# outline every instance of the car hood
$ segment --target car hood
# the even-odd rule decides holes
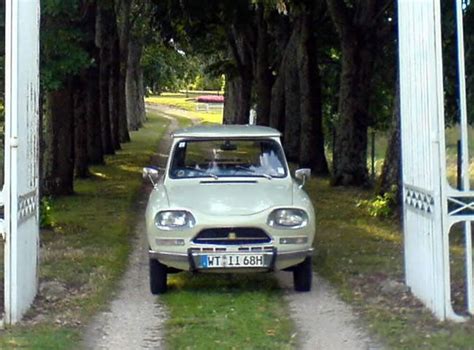
[[[197,183],[173,185],[166,188],[168,196],[169,204],[171,208],[184,208],[197,213],[202,213],[206,215],[223,216],[233,216],[250,215],[261,212],[275,206],[279,206],[292,205],[292,187],[291,183],[275,180],[269,180],[265,179],[262,181],[235,182],[227,181],[202,181]]]

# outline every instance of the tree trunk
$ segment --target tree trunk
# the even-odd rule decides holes
[[[119,86],[120,74],[120,68],[119,51],[118,38],[114,36],[110,52],[111,57],[110,60],[111,64],[110,68],[109,85],[109,111],[110,115],[112,139],[113,147],[117,150],[121,149],[121,136],[120,132],[121,128],[120,111],[120,90]]]
[[[377,45],[384,27],[382,14],[386,11],[392,0],[369,1],[354,2],[351,8],[345,0],[326,0],[330,14],[338,32],[341,44],[342,62],[340,81],[338,116],[336,124],[335,140],[333,160],[333,185],[346,185],[365,186],[370,184],[367,166],[367,132],[370,121],[369,110],[372,76],[374,72],[374,64],[377,53]]]
[[[240,76],[227,81],[226,87],[224,109],[224,115],[223,124],[248,124],[249,120],[249,116],[251,96],[251,88],[252,82],[248,79],[244,79]]]
[[[118,104],[120,125],[119,123],[120,142],[130,142],[130,136],[128,132],[128,127],[126,89],[126,83],[129,55],[128,55],[130,36],[131,21],[130,21],[132,0],[120,0],[118,6],[118,17],[117,24],[119,40],[120,62],[118,89],[119,97]]]
[[[74,164],[75,176],[79,178],[85,178],[89,176],[87,142],[87,126],[86,122],[87,106],[85,102],[87,99],[86,84],[86,73],[75,79],[74,85],[73,96],[74,124]]]
[[[144,75],[143,70],[140,66],[138,69],[138,88],[139,96],[137,104],[138,102],[138,114],[140,118],[139,121],[140,119],[139,127],[142,127],[143,125],[146,121],[147,120],[145,104],[145,90]]]
[[[252,86],[253,82],[251,51],[251,44],[249,38],[243,33],[239,33],[233,25],[229,35],[229,42],[231,53],[237,66],[238,76],[234,77],[228,77],[228,84],[226,87],[226,94],[224,108],[224,124],[248,124],[251,105]]]
[[[372,39],[354,33],[344,35],[342,42],[342,67],[339,97],[339,119],[336,126],[336,131],[334,161],[334,185],[345,185],[366,186],[370,184],[367,166],[367,134],[369,123],[369,115],[368,115],[374,59],[373,44]]]
[[[287,50],[288,43],[292,35],[292,32],[287,18],[282,19],[279,15],[279,21],[275,29],[276,44],[277,50],[280,53],[281,57],[279,61],[277,73],[271,92],[270,117],[270,126],[277,129],[284,134],[285,128],[285,112],[286,108],[285,103],[285,69],[287,65]]]
[[[99,6],[97,12],[96,35],[96,39],[99,49],[99,83],[100,105],[101,135],[104,154],[114,154],[115,150],[113,140],[112,138],[109,101],[110,97],[109,88],[109,82],[111,78],[111,69],[110,36],[110,24],[111,18],[109,9]]]
[[[91,58],[91,65],[84,70],[81,76],[81,89],[84,89],[82,96],[82,103],[85,109],[84,122],[86,129],[84,132],[86,139],[85,149],[87,150],[87,164],[103,164],[104,160],[103,155],[103,150],[101,136],[100,109],[99,72],[98,61],[99,63],[99,51],[96,45],[97,25],[96,27],[97,15],[97,5],[96,1],[89,1],[85,15],[81,22],[81,30],[85,38],[84,48]],[[85,172],[81,171],[79,172],[85,175]]]
[[[257,116],[257,124],[269,126],[270,122],[271,94],[273,80],[269,62],[268,51],[269,38],[266,20],[264,17],[264,9],[262,5],[257,10],[257,26],[258,30],[257,32],[258,36],[257,40],[256,59],[255,90],[257,98],[257,106],[256,110]]]
[[[42,186],[42,194],[47,196],[50,195],[67,195],[73,193],[74,163],[74,137],[73,104],[70,83],[68,83],[61,89],[48,93],[46,112],[43,119],[43,143]]]
[[[278,75],[272,88],[271,93],[270,119],[269,122],[270,126],[277,129],[284,134],[285,120],[285,82],[284,78],[283,67],[281,67]]]
[[[140,123],[138,126],[141,128],[146,121],[146,117],[145,98],[145,80],[143,76],[143,69],[140,67],[138,67],[138,114],[140,117]]]
[[[400,111],[400,99],[399,82],[397,78],[396,90],[393,111],[393,117],[391,133],[383,164],[382,172],[378,186],[377,192],[382,195],[385,193],[392,191],[392,187],[396,186],[397,195],[396,197],[398,202],[400,203],[401,199],[400,195],[402,191],[402,174],[401,151]]]
[[[305,14],[301,20],[301,32],[300,43],[298,47],[299,81],[300,95],[301,127],[299,166],[304,167],[311,168],[314,174],[323,175],[327,175],[329,171],[324,149],[324,139],[322,127],[322,112],[321,79],[319,73],[316,45],[316,41],[312,24],[312,14]]]
[[[142,82],[140,79],[140,63],[142,52],[142,45],[140,40],[132,40],[129,42],[127,75],[126,84],[126,93],[127,107],[128,125],[130,130],[138,130],[142,125],[144,117],[144,108],[141,106],[144,105],[143,87],[141,86]]]
[[[88,162],[91,164],[104,164],[104,155],[102,139],[102,132],[100,108],[101,98],[100,100],[99,79],[99,68],[96,66],[92,66],[87,70],[86,95],[86,108],[87,142]]]
[[[299,73],[299,68],[297,64],[297,49],[300,33],[299,23],[294,30],[287,45],[285,52],[283,71],[279,74],[284,74],[285,88],[284,87],[285,99],[285,121],[283,143],[288,160],[292,162],[299,162],[300,146],[301,118],[300,109],[300,96]]]
[[[234,121],[238,112],[238,101],[239,99],[237,95],[239,91],[238,87],[238,83],[239,77],[234,77],[226,76],[224,92],[224,97],[223,124],[236,124]]]

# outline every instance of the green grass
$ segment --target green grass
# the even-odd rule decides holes
[[[147,103],[162,105],[178,109],[179,110],[170,110],[168,113],[173,116],[187,117],[200,120],[204,122],[221,124],[223,116],[223,109],[213,108],[208,111],[197,110],[197,104],[195,100],[195,96],[186,97],[186,95],[182,93],[164,93],[158,96],[151,96],[146,98]]]
[[[40,301],[41,313],[45,315],[45,319],[37,325],[28,327],[13,327],[0,333],[0,348],[67,349],[75,347],[80,336],[80,330],[76,325],[83,324],[109,301],[118,280],[126,267],[133,231],[133,224],[138,216],[133,207],[142,184],[141,169],[155,152],[157,143],[167,126],[169,121],[150,114],[149,121],[140,131],[132,133],[132,143],[124,144],[122,150],[112,157],[107,157],[106,166],[96,166],[91,169],[93,178],[75,181],[76,195],[58,198],[52,201],[52,218],[55,230],[41,233],[42,244],[40,272],[41,281],[56,280],[66,284],[69,294],[63,299],[54,303]],[[34,317],[37,312],[33,310],[27,317]]]
[[[170,289],[168,293],[162,296],[160,300],[166,305],[169,312],[169,319],[166,323],[166,334],[167,348],[172,349],[286,349],[294,348],[295,342],[292,336],[293,325],[288,317],[288,311],[280,289],[277,282],[272,275],[263,274],[251,275],[204,275],[179,274],[170,278]]]
[[[8,336],[2,336],[0,343],[0,349],[14,349],[18,348],[22,349],[49,350],[70,349],[76,347],[80,339],[79,333],[77,331],[70,329],[64,329],[51,325],[43,325],[32,328],[17,328],[13,331],[9,332]]]
[[[352,303],[363,316],[366,323],[371,331],[379,336],[392,349],[474,349],[474,320],[461,325],[447,322],[438,322],[431,313],[424,308],[421,303],[408,294],[387,295],[381,292],[382,283],[388,279],[403,282],[403,246],[401,230],[397,222],[392,220],[382,220],[369,216],[366,210],[357,207],[358,201],[371,198],[372,192],[349,188],[330,187],[327,180],[313,179],[308,183],[306,188],[312,197],[316,207],[317,217],[317,231],[315,244],[316,254],[314,262],[315,269],[337,287],[343,299]]]
[[[136,217],[132,208],[141,184],[140,171],[156,150],[156,145],[168,122],[156,115],[150,115],[150,120],[142,130],[132,134],[133,142],[128,144],[116,156],[107,158],[107,166],[92,167],[92,179],[75,181],[77,196],[58,198],[52,202],[55,230],[42,233],[41,280],[56,279],[66,284],[72,293],[59,302],[41,305],[47,318],[37,325],[12,327],[0,333],[0,348],[67,349],[76,347],[81,335],[79,325],[85,323],[110,300],[118,279],[124,271],[130,249],[131,228]],[[342,297],[353,304],[373,333],[379,335],[391,349],[474,349],[474,320],[463,324],[440,323],[415,300],[407,295],[388,296],[380,292],[380,284],[387,279],[403,281],[402,236],[397,222],[373,218],[363,209],[357,207],[357,203],[372,196],[368,191],[330,187],[327,180],[313,179],[305,186],[315,202],[318,218],[317,227],[315,269],[337,287]],[[166,326],[166,341],[169,349],[203,349],[208,348],[231,349],[286,349],[295,347],[294,326],[288,317],[289,313],[277,283],[271,275],[202,275],[179,274],[170,276],[170,292],[160,298],[170,312]],[[178,113],[178,121],[181,127],[193,125],[193,119]],[[453,134],[448,134],[448,154],[452,153]],[[382,137],[376,140],[376,149],[381,150],[385,142]],[[376,159],[384,156],[378,151]],[[28,317],[34,317],[35,310]]]

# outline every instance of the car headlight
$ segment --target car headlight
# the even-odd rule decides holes
[[[287,209],[278,209],[273,211],[269,216],[267,221],[268,225],[277,228],[292,228],[292,229],[305,227],[308,222],[308,216],[306,212],[300,209],[295,209],[289,208]]]
[[[161,211],[156,214],[155,219],[155,223],[156,227],[162,230],[171,230],[191,228],[195,225],[195,220],[192,214],[186,211]]]

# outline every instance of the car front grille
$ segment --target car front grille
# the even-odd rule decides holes
[[[193,243],[200,244],[234,245],[270,243],[272,239],[262,229],[256,228],[213,228],[211,229],[205,229],[199,232],[193,239]]]

